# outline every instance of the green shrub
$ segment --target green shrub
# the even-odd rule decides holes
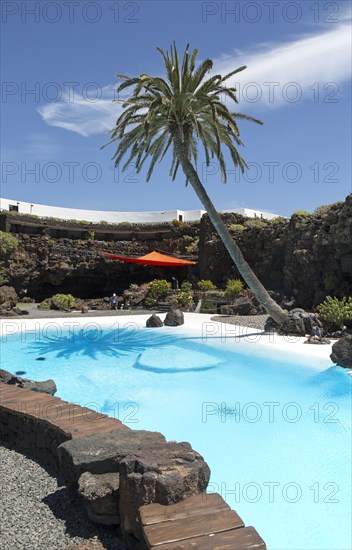
[[[44,310],[50,310],[50,304],[48,300],[43,300],[38,306],[39,309]]]
[[[331,274],[326,275],[323,280],[324,288],[327,293],[331,294],[335,294],[338,290],[341,284],[341,280],[339,276],[335,273],[331,273]]]
[[[17,248],[19,243],[17,238],[14,236],[8,233],[1,231],[0,232],[0,257],[1,259],[5,259],[9,257],[15,252]]]
[[[307,211],[303,210],[298,210],[294,212],[293,212],[291,216],[292,217],[310,217],[311,215],[311,213]]]
[[[137,284],[133,283],[131,284],[130,285],[128,290],[131,292],[134,292],[138,290],[139,288],[139,286]]]
[[[189,281],[186,280],[181,283],[181,290],[190,292],[192,289],[192,283]]]
[[[242,233],[247,228],[242,224],[232,224],[229,226],[229,230],[236,233]]]
[[[319,314],[322,320],[339,329],[342,329],[345,323],[352,320],[352,297],[348,298],[344,297],[340,300],[335,297],[328,296],[324,302],[317,307]]]
[[[314,211],[314,214],[317,215],[322,215],[322,216],[327,214],[336,206],[341,206],[345,203],[341,202],[337,202],[335,203],[334,203],[317,207]]]
[[[257,218],[252,218],[254,219],[250,219],[244,222],[244,226],[247,228],[251,228],[260,229],[264,228],[266,226],[266,222],[264,220]]]
[[[171,284],[165,280],[161,280],[155,279],[150,284],[145,298],[144,303],[146,307],[153,307],[162,299],[167,295],[171,288]]]
[[[193,297],[192,292],[185,290],[179,290],[176,295],[173,297],[172,302],[177,304],[181,306],[184,306],[188,305],[193,304]]]
[[[6,285],[9,281],[9,279],[7,273],[5,269],[0,269],[0,286]]]
[[[197,282],[197,285],[198,289],[204,292],[215,290],[217,288],[212,281],[208,280],[201,280]]]
[[[196,254],[198,253],[199,245],[199,239],[200,238],[196,237],[191,244],[185,247],[186,252],[189,254]]]
[[[127,228],[132,227],[132,223],[127,221],[122,221],[124,222],[121,222],[117,224],[119,228]]]
[[[267,224],[268,223],[272,225],[276,225],[283,224],[287,222],[286,218],[282,216],[277,216],[273,218],[272,218],[269,220],[267,220]]]
[[[228,279],[226,283],[225,295],[230,296],[234,296],[240,294],[244,288],[244,286],[243,282],[239,279]]]
[[[56,294],[51,298],[51,302],[55,309],[56,308],[62,310],[68,310],[73,309],[74,305],[75,305],[75,301],[74,297],[70,294],[64,295],[66,294]]]

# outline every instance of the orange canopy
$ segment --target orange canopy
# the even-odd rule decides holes
[[[108,259],[117,260],[130,263],[134,263],[138,264],[156,266],[168,266],[173,267],[193,265],[197,263],[197,262],[190,261],[172,257],[153,251],[153,252],[137,258],[121,256],[116,255],[103,252],[102,254]]]

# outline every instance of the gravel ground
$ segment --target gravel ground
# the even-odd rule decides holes
[[[212,320],[219,322],[238,325],[252,328],[260,330],[264,330],[264,326],[267,319],[268,319],[269,315],[265,314],[263,315],[252,316],[226,315],[219,315],[212,317]]]
[[[66,487],[58,487],[56,478],[36,462],[1,443],[0,450],[0,550],[55,550],[66,549],[73,543],[77,544],[88,541],[100,541],[106,550],[124,550],[124,546],[118,538],[116,528],[103,527],[94,524],[87,519],[83,510],[73,504],[70,498]]]

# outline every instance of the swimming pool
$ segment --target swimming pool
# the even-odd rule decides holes
[[[351,546],[351,485],[350,481],[351,447],[351,379],[342,368],[329,366],[329,361],[299,356],[278,349],[276,344],[262,346],[257,335],[244,338],[223,337],[218,331],[207,328],[202,332],[185,328],[140,329],[136,318],[118,322],[95,320],[85,321],[85,327],[66,320],[64,327],[56,322],[39,323],[34,331],[3,337],[1,367],[12,372],[24,370],[23,376],[39,380],[53,378],[58,386],[57,396],[84,405],[118,418],[132,428],[161,431],[170,440],[187,441],[204,456],[212,471],[209,492],[220,492],[230,506],[237,510],[247,525],[253,524],[266,542],[269,550],[348,550]]]

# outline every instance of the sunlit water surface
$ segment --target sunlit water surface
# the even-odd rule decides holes
[[[187,441],[204,456],[213,471],[208,491],[221,493],[232,508],[236,509],[247,525],[254,525],[266,542],[269,550],[349,550],[351,546],[351,399],[351,379],[343,369],[336,367],[320,370],[305,364],[255,355],[256,347],[239,345],[235,352],[216,338],[209,344],[196,337],[177,337],[172,330],[162,329],[118,330],[75,330],[75,334],[48,329],[38,342],[33,334],[9,336],[2,345],[1,367],[12,372],[23,371],[23,376],[37,380],[54,379],[58,387],[57,395],[65,400],[87,406],[116,417],[134,429],[145,429],[162,432],[169,440]]]

